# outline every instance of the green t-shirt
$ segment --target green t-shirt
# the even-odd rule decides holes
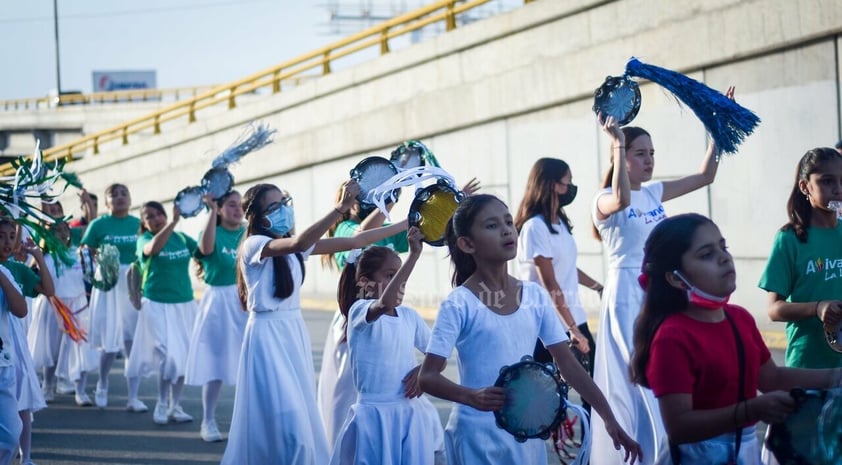
[[[134,216],[130,215],[120,218],[113,217],[109,214],[105,214],[95,219],[89,224],[81,241],[81,243],[93,248],[98,248],[103,244],[111,244],[117,247],[120,253],[120,263],[126,265],[132,263],[136,258],[136,243],[138,239],[138,233],[140,225],[140,219]]]
[[[197,248],[196,241],[183,233],[173,232],[164,246],[158,254],[151,257],[144,257],[143,252],[144,246],[153,239],[152,232],[147,231],[138,237],[136,252],[141,262],[145,277],[143,288],[143,295],[152,301],[166,303],[182,303],[192,301],[194,297],[189,272],[190,261]]]
[[[758,286],[767,291],[776,293],[786,298],[787,302],[815,302],[821,300],[842,300],[842,222],[835,228],[808,228],[808,240],[805,244],[798,240],[792,230],[778,231],[765,269]],[[842,367],[842,355],[829,348],[825,341],[823,324],[816,316],[799,321],[787,322],[786,327],[787,341],[786,366],[805,368],[825,368]]]
[[[36,286],[41,283],[41,278],[37,273],[23,263],[11,260],[7,260],[0,263],[0,264],[8,269],[21,289],[22,296],[34,298],[39,294],[35,289]]]
[[[72,227],[71,226],[70,231],[71,238],[70,245],[74,247],[78,247],[81,243],[84,231],[84,228]]]
[[[201,262],[204,270],[204,282],[211,286],[227,286],[236,284],[236,270],[235,265],[237,254],[237,249],[245,231],[245,227],[241,227],[233,231],[227,229],[221,226],[216,226],[214,250],[210,255],[204,256],[197,249],[196,256]],[[198,240],[202,241],[202,234]]]
[[[399,233],[376,242],[370,245],[383,246],[391,246],[396,252],[400,253],[407,252],[409,249],[406,230]],[[351,237],[356,233],[361,223],[350,220],[346,220],[338,224],[333,237]],[[344,268],[347,256],[349,251],[343,251],[334,254],[334,258],[340,270]]]

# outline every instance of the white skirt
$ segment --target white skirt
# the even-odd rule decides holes
[[[633,350],[633,327],[642,305],[643,291],[637,280],[640,270],[631,268],[609,269],[603,294],[595,356],[594,381],[606,398],[620,426],[640,444],[643,454],[641,465],[654,465],[656,457],[669,447],[657,400],[651,390],[632,383],[628,373],[630,354]],[[624,451],[615,451],[612,440],[605,430],[605,425],[600,415],[592,415],[593,444],[590,460],[591,465],[615,465],[622,462]]]
[[[435,411],[431,403],[424,397],[408,399],[392,395],[390,399],[379,399],[361,395],[360,401],[352,406],[347,418],[338,436],[331,460],[331,465],[400,465],[404,464],[423,465],[433,465],[435,460],[436,440],[442,438],[442,429],[437,417],[435,419],[436,425],[431,424],[430,407]]]
[[[681,465],[708,464],[713,465],[731,463],[735,448],[735,433],[728,433],[700,442],[679,445]],[[738,460],[738,465],[761,465],[761,457],[760,444],[754,427],[745,427],[742,431],[740,454]],[[668,450],[663,452],[656,463],[660,465],[674,465]]]
[[[90,333],[87,337],[88,341],[82,340],[78,342],[73,341],[67,334],[63,333],[56,368],[56,376],[75,382],[81,379],[82,374],[96,370],[99,365],[100,353],[90,342]],[[89,307],[77,312],[76,316],[81,327],[87,331],[90,326],[91,311]],[[87,303],[86,299],[84,295],[72,300],[63,301],[72,309],[83,308]]]
[[[0,366],[0,465],[7,465],[11,464],[18,454],[18,446],[22,427],[22,423],[17,408],[18,403],[15,394],[16,387],[15,374],[15,368],[12,366]]]
[[[316,407],[314,369],[311,353],[311,343],[300,310],[249,313],[240,360],[231,426],[222,464],[257,464],[322,465],[328,463],[330,450],[327,444],[324,428]]]
[[[119,277],[115,286],[108,291],[104,292],[96,288],[92,289],[90,302],[91,312],[90,336],[89,341],[93,346],[107,353],[116,353],[124,349],[124,342],[133,339],[139,315],[137,310],[133,307],[129,299],[125,275],[129,265],[120,265]]]
[[[199,306],[199,312],[194,325],[190,342],[186,370],[186,384],[199,386],[214,380],[220,380],[226,385],[235,385],[239,358],[248,314],[242,308],[235,284],[229,286],[211,286],[207,288]]]
[[[57,363],[63,332],[55,310],[47,297],[39,294],[34,300],[31,308],[32,318],[27,334],[28,345],[31,355],[34,369],[38,370],[47,367],[54,367]],[[79,310],[65,301],[72,310]]]
[[[456,405],[452,410],[444,435],[445,446],[447,458],[446,463],[452,465],[546,464],[548,459],[545,441],[538,439],[530,439],[520,444],[511,434],[497,426],[492,412],[481,412],[464,406]]]
[[[10,334],[13,350],[13,356],[15,361],[16,389],[16,396],[18,403],[18,411],[39,411],[47,406],[35,371],[27,344],[22,320],[7,312],[10,323]]]
[[[136,377],[146,377],[159,374],[165,379],[174,382],[185,374],[188,349],[190,336],[197,311],[196,301],[180,303],[162,303],[143,298],[134,338],[132,353],[126,364],[125,376],[129,378]]]
[[[344,333],[343,324],[345,319],[337,309],[327,333],[323,354],[321,369],[319,375],[317,393],[318,408],[324,424],[329,445],[333,447],[353,404],[357,401],[357,392],[355,388],[348,358],[348,346],[346,341],[340,343]]]

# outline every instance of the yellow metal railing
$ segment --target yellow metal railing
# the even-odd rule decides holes
[[[229,109],[236,108],[238,96],[255,92],[259,89],[270,88],[272,93],[281,92],[281,83],[315,69],[323,75],[331,73],[331,62],[379,44],[381,54],[389,53],[389,40],[444,20],[446,31],[452,30],[457,26],[456,16],[491,1],[487,0],[458,1],[454,0],[438,0],[426,6],[396,17],[319,49],[233,82],[217,86],[194,97],[174,103],[152,113],[86,136],[74,141],[44,150],[45,160],[54,160],[62,157],[72,162],[74,155],[90,150],[95,154],[99,153],[101,144],[120,139],[124,145],[129,143],[130,135],[149,129],[158,134],[163,123],[186,117],[188,122],[196,122],[196,112],[202,109],[226,103]],[[528,3],[535,0],[523,0]]]
[[[215,85],[200,86],[160,89],[139,89],[115,91],[71,94],[63,94],[59,96],[50,96],[20,99],[0,100],[0,109],[5,111],[27,109],[50,108],[63,105],[73,105],[102,103],[178,100],[196,96],[203,92],[215,87]]]

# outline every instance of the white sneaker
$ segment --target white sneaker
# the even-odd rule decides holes
[[[108,399],[108,390],[97,387],[94,393],[94,399],[95,405],[99,408],[103,409],[107,407]]]
[[[223,439],[221,434],[218,429],[216,422],[212,420],[213,421],[207,422],[203,422],[201,426],[200,433],[202,439],[206,442],[219,442]]]
[[[42,394],[44,399],[46,403],[50,403],[54,402],[55,398],[55,397],[54,391],[51,386],[44,386],[42,389]]]
[[[177,404],[169,410],[168,415],[169,419],[177,423],[193,422],[193,417],[184,412],[180,405]]]
[[[156,404],[153,414],[153,419],[154,423],[161,425],[166,425],[169,421],[168,413],[166,404],[159,401]]]
[[[143,413],[148,411],[148,408],[145,403],[144,403],[138,399],[132,399],[127,402],[126,410],[130,412],[137,413]]]
[[[90,398],[86,393],[82,392],[75,394],[75,401],[78,406],[89,406],[93,405],[93,403]]]

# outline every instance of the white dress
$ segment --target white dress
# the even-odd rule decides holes
[[[345,332],[343,315],[337,310],[328,329],[324,347],[321,367],[318,380],[317,395],[318,408],[324,424],[329,446],[333,447],[350,409],[357,399],[357,393],[348,361],[348,348],[347,341],[341,341]]]
[[[433,465],[434,451],[444,435],[435,409],[426,397],[408,399],[404,396],[402,380],[417,364],[415,350],[424,351],[430,337],[430,331],[423,319],[411,308],[404,306],[396,307],[397,316],[383,315],[373,322],[366,321],[368,309],[375,300],[359,300],[350,307],[348,337],[349,359],[355,387],[360,394],[357,402],[353,405],[339,434],[330,464]]]
[[[117,353],[124,349],[124,341],[129,341],[133,339],[139,313],[132,305],[129,299],[126,279],[126,275],[129,265],[120,264],[117,283],[112,289],[105,291],[95,288],[91,290],[90,307],[91,311],[90,320],[89,342],[96,348],[107,353]]]
[[[9,310],[4,293],[0,290],[0,341],[2,341],[2,348],[0,348],[0,465],[9,465],[17,456],[22,424],[18,412],[18,408],[14,352],[11,346],[11,318],[15,318]],[[3,273],[10,282],[15,282],[10,272],[4,267],[0,267],[0,273]]]
[[[226,385],[235,385],[241,348],[248,315],[242,308],[236,285],[227,286],[208,286],[199,305],[198,315],[194,324],[187,359],[185,384],[199,386],[215,380],[220,380]]]
[[[125,375],[128,378],[160,375],[162,379],[174,381],[185,375],[190,336],[197,311],[196,301],[177,303],[165,303],[153,301],[144,296],[134,337],[132,353],[126,364]]]
[[[501,368],[519,362],[523,356],[532,354],[537,338],[547,346],[563,342],[568,340],[548,294],[541,286],[530,282],[522,282],[521,304],[516,311],[508,315],[500,315],[490,310],[468,289],[460,286],[454,289],[441,304],[427,352],[447,359],[455,346],[456,352],[461,385],[474,389],[493,386]],[[546,443],[540,439],[530,439],[523,443],[517,442],[513,436],[496,425],[493,413],[480,411],[466,405],[455,404],[444,432],[448,465],[547,464]]]
[[[69,380],[78,380],[83,372],[94,370],[98,365],[99,354],[85,341],[74,342],[62,329],[62,325],[52,304],[46,296],[40,295],[34,299],[32,308],[33,312],[33,320],[28,333],[28,340],[34,366],[36,370],[45,367],[56,366],[56,375]],[[87,300],[82,269],[77,260],[69,267],[60,264],[60,270],[57,274],[53,255],[46,255],[45,261],[53,279],[55,294],[75,315],[82,330],[87,331],[90,313]]]
[[[628,372],[633,343],[633,327],[642,305],[643,291],[638,282],[643,258],[643,248],[647,237],[656,224],[667,217],[662,203],[663,185],[660,181],[642,186],[640,191],[631,191],[631,205],[600,222],[596,215],[596,202],[600,196],[609,193],[611,189],[605,189],[597,194],[593,206],[593,219],[601,236],[608,256],[609,268],[604,287],[595,356],[594,381],[607,399],[620,426],[641,445],[643,453],[643,465],[652,464],[663,448],[668,448],[667,438],[656,399],[651,390],[631,383]],[[615,450],[601,418],[597,415],[592,420],[593,444],[590,465],[614,465],[622,462],[623,452]]]
[[[285,256],[292,274],[295,289],[287,299],[274,298],[274,275],[272,257],[260,258],[261,251],[270,240],[268,236],[254,235],[246,238],[242,244],[240,265],[248,291],[247,306],[249,312],[240,359],[232,420],[222,464],[256,464],[323,465],[329,462],[329,451],[323,425],[316,406],[314,366],[312,359],[310,338],[300,310],[300,289],[302,282],[302,269],[295,255]],[[301,254],[305,259],[312,249]]]

